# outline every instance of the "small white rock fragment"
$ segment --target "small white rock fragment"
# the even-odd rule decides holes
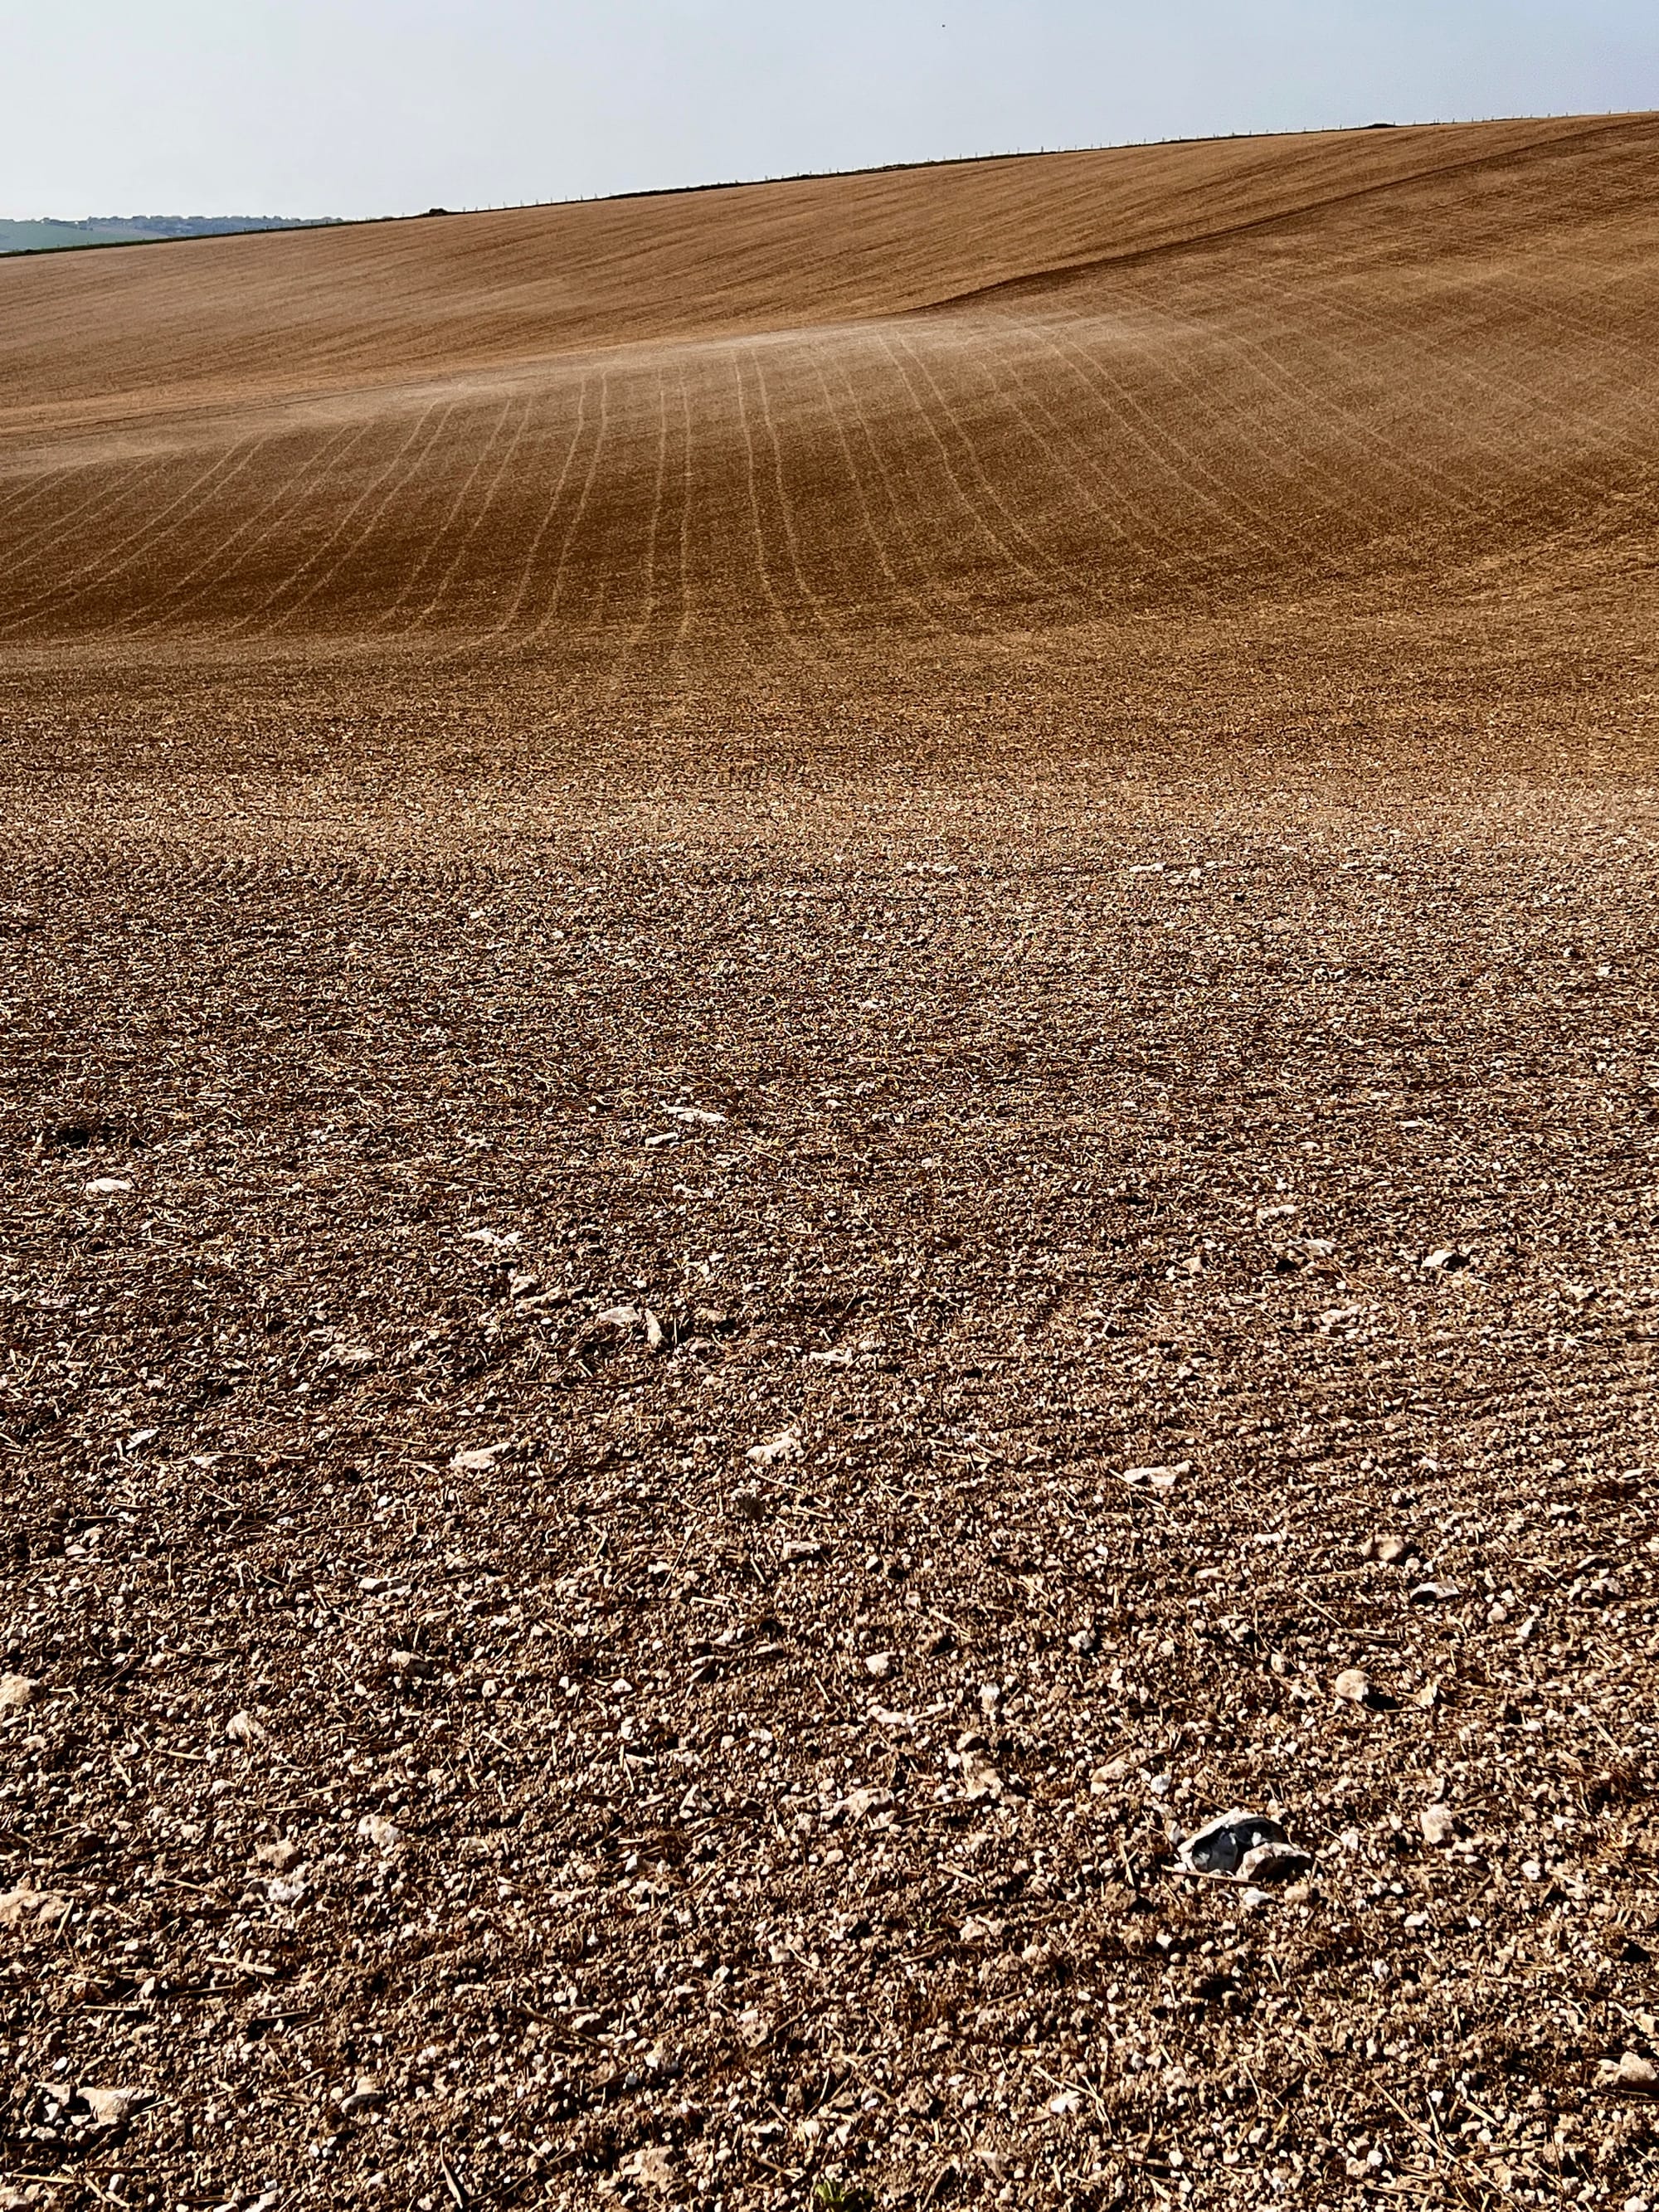
[[[1445,1582],[1426,1581],[1413,1587],[1408,1594],[1410,1603],[1422,1605],[1431,1605],[1451,1600],[1459,1595],[1458,1585]]]
[[[267,1732],[251,1712],[242,1710],[233,1715],[226,1725],[226,1735],[230,1741],[247,1746],[264,1739]]]
[[[885,1680],[892,1675],[896,1669],[897,1662],[896,1655],[886,1650],[865,1655],[863,1662],[866,1672],[874,1680]]]
[[[493,1471],[496,1459],[509,1448],[503,1443],[493,1445],[458,1451],[449,1463],[455,1471],[487,1473]]]
[[[133,1185],[129,1179],[115,1176],[100,1176],[89,1181],[84,1187],[84,1195],[89,1198],[112,1196],[131,1191]]]
[[[1313,1863],[1311,1855],[1286,1840],[1267,1839],[1245,1853],[1238,1869],[1238,1879],[1248,1883],[1276,1882],[1308,1870]]]
[[[1337,1675],[1332,1686],[1334,1694],[1338,1700],[1356,1705],[1364,1705],[1371,1695],[1371,1686],[1369,1677],[1363,1669],[1354,1668],[1344,1670]]]
[[[88,2108],[94,2126],[100,2129],[116,2126],[127,2118],[137,2107],[148,2100],[146,2093],[141,2089],[124,2087],[95,2087],[81,2086],[76,2093]]]
[[[672,2150],[661,2145],[649,2144],[641,2147],[621,2161],[618,2171],[624,2179],[660,2192],[671,2192],[676,2186],[678,2170]]]
[[[792,1427],[767,1440],[749,1448],[745,1455],[751,1462],[766,1465],[800,1460],[804,1454],[799,1430]]]
[[[382,1853],[390,1854],[397,1850],[404,1841],[402,1832],[392,1820],[382,1815],[370,1814],[363,1816],[358,1825],[358,1834],[374,1844]]]
[[[963,1753],[961,1770],[963,1800],[969,1802],[998,1802],[1002,1798],[1004,1785],[1000,1771],[975,1753]]]
[[[1644,2097],[1659,2095],[1659,2071],[1649,2059],[1634,2051],[1626,2051],[1615,2062],[1603,2060],[1601,2069],[1601,2087],[1625,2094]]]
[[[326,1348],[323,1353],[320,1364],[348,1372],[363,1372],[377,1364],[378,1355],[372,1347],[357,1345],[336,1344]]]
[[[1191,1462],[1184,1461],[1174,1464],[1124,1468],[1121,1480],[1131,1486],[1146,1486],[1162,1492],[1173,1489],[1179,1479],[1191,1472]]]
[[[1435,1846],[1448,1846],[1457,1839],[1459,1826],[1456,1816],[1449,1807],[1442,1802],[1425,1807],[1419,1815],[1419,1826],[1425,1842]]]
[[[67,1915],[73,1901],[65,1893],[37,1891],[26,1882],[0,1895],[0,1928],[27,1928],[46,1929]]]
[[[33,1702],[40,1686],[36,1679],[13,1673],[0,1675],[0,1713],[22,1710]]]
[[[890,1793],[867,1787],[860,1787],[850,1792],[843,1802],[842,1808],[849,1820],[861,1820],[872,1812],[884,1809],[892,1802]]]

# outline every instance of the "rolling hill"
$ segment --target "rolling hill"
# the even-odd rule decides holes
[[[1382,592],[1471,574],[1566,539],[1647,543],[1658,374],[1659,122],[1633,118],[1382,131],[1059,155],[193,244],[185,251],[14,263],[0,271],[0,650],[368,653],[694,669],[701,659],[888,632],[934,635],[1231,606],[1339,585]]]

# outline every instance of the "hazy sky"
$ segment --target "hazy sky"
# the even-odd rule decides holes
[[[566,198],[637,188],[1020,149],[1360,123],[1659,106],[1659,5],[1646,0],[1,0],[0,216],[257,212],[354,215]]]

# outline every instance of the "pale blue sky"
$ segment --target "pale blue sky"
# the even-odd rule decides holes
[[[1659,5],[1650,0],[1158,0],[1135,7],[1103,0],[0,0],[0,216],[252,212],[356,215],[514,202],[994,151],[1361,123],[1659,107]]]

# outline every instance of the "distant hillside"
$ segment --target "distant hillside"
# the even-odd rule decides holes
[[[511,653],[555,675],[613,654],[682,680],[763,651],[827,654],[848,638],[1015,632],[1254,605],[1347,588],[1376,608],[1430,578],[1543,576],[1562,592],[1650,567],[1659,405],[1659,116],[1510,121],[1091,151],[620,200],[341,226],[339,237],[223,238],[191,252],[20,255],[0,275],[0,657],[97,640],[100,653],[315,651]]]
[[[16,221],[0,218],[0,253],[59,250],[71,247],[145,242],[266,230],[320,227],[337,219],[304,219],[247,216],[150,216],[131,217],[94,217],[74,222],[49,219]]]

